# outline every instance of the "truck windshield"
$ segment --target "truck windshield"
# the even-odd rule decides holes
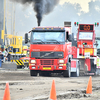
[[[31,37],[31,43],[34,44],[41,44],[39,43],[44,44],[60,44],[64,43],[65,39],[65,37],[64,32],[32,32]]]
[[[93,34],[93,32],[79,32],[79,39],[86,40],[92,40]]]

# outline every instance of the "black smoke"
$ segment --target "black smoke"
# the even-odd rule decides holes
[[[57,3],[58,5],[59,0],[10,0],[13,1],[23,4],[23,5],[28,4],[32,4],[33,8],[33,9],[36,13],[36,15],[38,26],[40,26],[43,16],[44,15],[49,14],[54,8]]]

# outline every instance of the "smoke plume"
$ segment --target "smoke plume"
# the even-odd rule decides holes
[[[54,8],[57,3],[58,5],[59,0],[10,0],[13,1],[23,4],[32,4],[33,8],[33,9],[36,13],[36,16],[38,25],[39,27],[42,20],[43,16],[44,15],[49,14]]]

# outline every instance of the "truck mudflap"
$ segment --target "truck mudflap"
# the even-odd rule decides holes
[[[84,69],[84,73],[87,75],[94,75],[96,72],[96,64],[94,63],[94,59],[92,59],[86,58],[85,60]]]
[[[74,77],[78,77],[80,74],[80,65],[79,60],[75,59],[72,59],[71,62],[71,76]]]

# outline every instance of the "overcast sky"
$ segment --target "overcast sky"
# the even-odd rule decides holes
[[[77,27],[74,26],[74,22],[78,22],[82,24],[84,23],[85,24],[94,24],[96,22],[100,22],[100,0],[60,0],[59,4],[57,4],[52,12],[47,15],[44,15],[41,23],[41,26],[63,26],[65,20],[66,21],[71,21],[72,23],[72,32],[76,34],[77,32]],[[28,5],[26,8],[26,5],[16,4],[16,33],[19,35],[24,36],[24,33],[29,32],[32,28],[37,26],[37,23],[36,14],[33,9],[31,5]],[[96,36],[100,36],[100,25],[99,27],[95,27]]]

